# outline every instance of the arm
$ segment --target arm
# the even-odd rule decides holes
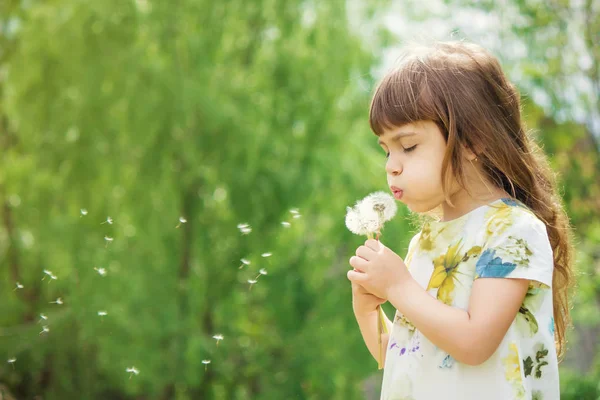
[[[389,301],[401,312],[434,344],[448,353],[458,361],[470,365],[478,365],[487,360],[496,350],[514,319],[525,297],[530,282],[525,279],[485,278],[476,280],[473,285],[468,310],[464,310],[449,306],[432,297],[412,278],[403,281],[389,291]]]
[[[378,317],[377,319],[378,311],[372,311],[372,312],[361,314],[355,313],[355,317],[359,325],[360,331],[363,337],[363,339],[368,349],[373,357],[376,361],[379,359],[379,345],[377,336],[378,334],[377,323]],[[383,356],[382,365],[385,361],[385,350],[389,341],[389,334],[382,333]],[[392,323],[386,316],[385,318],[385,322],[389,332],[391,333]]]

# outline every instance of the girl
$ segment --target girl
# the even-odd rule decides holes
[[[381,399],[444,400],[464,400],[559,399],[558,358],[563,355],[569,316],[567,292],[572,276],[569,225],[544,156],[527,134],[521,120],[519,95],[502,71],[497,59],[477,45],[452,41],[414,50],[404,57],[399,67],[385,76],[375,92],[370,111],[370,124],[387,156],[386,169],[388,184],[395,197],[415,213],[439,212],[440,218],[427,221],[410,243],[405,261],[377,240],[367,240],[350,260],[348,278],[352,283],[354,312],[367,347],[375,358],[379,356],[376,306],[388,300],[397,309],[393,322],[385,318],[389,333],[381,338],[386,348]]]

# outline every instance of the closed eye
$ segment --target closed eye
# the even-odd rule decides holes
[[[414,145],[414,146],[408,148],[404,148],[404,152],[407,153],[409,153],[415,150],[417,146],[418,145]]]

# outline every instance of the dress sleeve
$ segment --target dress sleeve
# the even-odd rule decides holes
[[[533,286],[548,288],[552,287],[553,266],[554,268],[553,252],[549,240],[545,224],[529,211],[511,212],[511,223],[507,225],[500,231],[487,230],[488,238],[481,254],[476,264],[476,272],[475,279],[482,278],[499,278],[528,279]]]

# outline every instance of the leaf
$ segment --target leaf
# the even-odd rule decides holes
[[[518,313],[517,317],[518,321],[516,322],[524,321],[527,328],[526,328],[528,332],[526,332],[530,337],[537,333],[539,328],[538,329],[538,324],[536,319],[534,315],[530,311],[527,307],[521,306]]]
[[[524,373],[525,377],[531,375],[533,368],[533,361],[531,357],[529,355],[527,358],[523,360],[524,369]]]

